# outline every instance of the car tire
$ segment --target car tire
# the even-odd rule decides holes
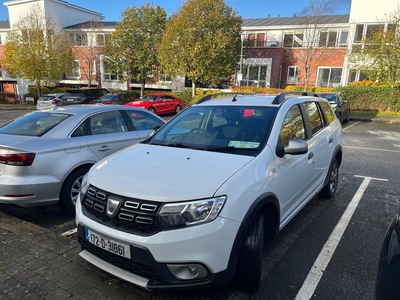
[[[59,205],[62,210],[67,213],[74,215],[75,213],[75,204],[79,194],[82,181],[83,177],[89,170],[89,168],[85,167],[77,170],[70,174],[64,183],[61,190],[59,200]]]
[[[152,107],[151,106],[148,110],[153,113],[155,113],[155,109]]]
[[[240,251],[239,258],[236,270],[236,283],[244,289],[250,292],[255,292],[260,288],[262,275],[262,260],[263,254],[264,232],[264,216],[260,211],[253,220],[247,232],[244,242]]]
[[[337,159],[335,157],[331,164],[327,175],[328,179],[326,186],[318,193],[320,197],[325,199],[329,199],[333,198],[336,193],[337,188],[338,184],[339,164]]]
[[[348,123],[350,118],[350,111],[348,111],[345,119],[343,122],[346,123]]]
[[[180,105],[177,105],[175,109],[175,114],[177,114],[182,110]]]

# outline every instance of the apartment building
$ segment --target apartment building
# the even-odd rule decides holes
[[[352,0],[350,14],[340,15],[327,15],[319,17],[317,23],[305,16],[277,17],[269,17],[266,11],[266,18],[244,19],[242,27],[242,47],[241,56],[235,76],[235,82],[242,85],[281,88],[291,85],[303,85],[325,87],[345,86],[350,82],[365,79],[364,75],[351,69],[347,56],[352,47],[360,45],[366,35],[375,30],[386,30],[390,25],[390,16],[399,9],[400,0]],[[107,36],[115,30],[116,23],[104,21],[104,16],[92,10],[73,5],[61,0],[13,0],[4,3],[9,13],[9,21],[0,21],[0,60],[3,55],[7,34],[17,20],[31,9],[33,5],[38,5],[68,32],[74,42],[74,48],[88,47],[87,40],[100,47],[107,42]],[[90,82],[92,86],[123,90],[139,87],[135,83],[119,82],[121,75],[110,72],[103,56],[99,54],[90,70],[90,74],[84,71],[87,67],[84,61],[77,59],[74,70],[60,78],[59,86],[84,87]],[[27,92],[27,88],[31,83],[15,78],[10,78],[6,72],[0,72],[0,92],[10,92],[20,96]],[[184,81],[171,81],[161,78],[154,78],[147,88],[177,90],[184,88]],[[101,25],[101,30],[96,26],[92,29],[93,19]]]

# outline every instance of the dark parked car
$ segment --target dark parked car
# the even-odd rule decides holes
[[[387,299],[385,300],[400,299],[400,228],[400,224],[399,220],[400,216],[400,211],[393,219],[384,237],[383,243],[380,256],[377,275],[375,293],[375,299],[380,300]]]
[[[62,105],[81,104],[89,104],[93,101],[91,100],[97,99],[104,95],[109,93],[110,92],[106,89],[102,88],[93,88],[89,89],[75,89],[67,90],[62,99]]]
[[[113,94],[109,93],[111,94],[106,94],[102,96],[98,99],[93,100],[92,103],[95,104],[116,104],[123,105],[127,103],[135,100],[132,94],[128,93],[119,93]]]
[[[330,92],[327,92],[323,93],[318,93],[319,96],[328,100],[334,111],[336,115],[340,121],[346,123],[349,121],[350,115],[350,105],[348,101],[344,100],[342,95],[339,93]]]

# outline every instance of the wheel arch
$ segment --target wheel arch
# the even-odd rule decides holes
[[[264,216],[264,238],[272,238],[278,233],[279,229],[280,211],[280,207],[279,202],[276,196],[272,193],[266,193],[259,196],[253,203],[245,215],[237,233],[232,249],[229,260],[228,265],[229,275],[230,279],[234,279],[237,264],[241,248],[245,240],[246,234],[250,225],[252,221],[256,216],[258,212],[262,212]]]
[[[72,174],[78,170],[86,168],[90,169],[94,164],[95,163],[83,163],[85,164],[78,165],[71,169],[66,175],[63,179],[59,193],[59,198],[60,196],[62,191],[65,183]]]

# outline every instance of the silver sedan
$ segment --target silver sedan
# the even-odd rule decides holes
[[[75,202],[80,190],[81,180],[93,164],[99,160],[121,149],[146,139],[151,132],[161,127],[166,122],[156,115],[143,109],[125,106],[91,105],[60,107],[54,110],[33,111],[9,122],[0,127],[0,203],[15,204],[23,207],[59,204],[62,209],[69,213],[73,214],[75,210]]]

